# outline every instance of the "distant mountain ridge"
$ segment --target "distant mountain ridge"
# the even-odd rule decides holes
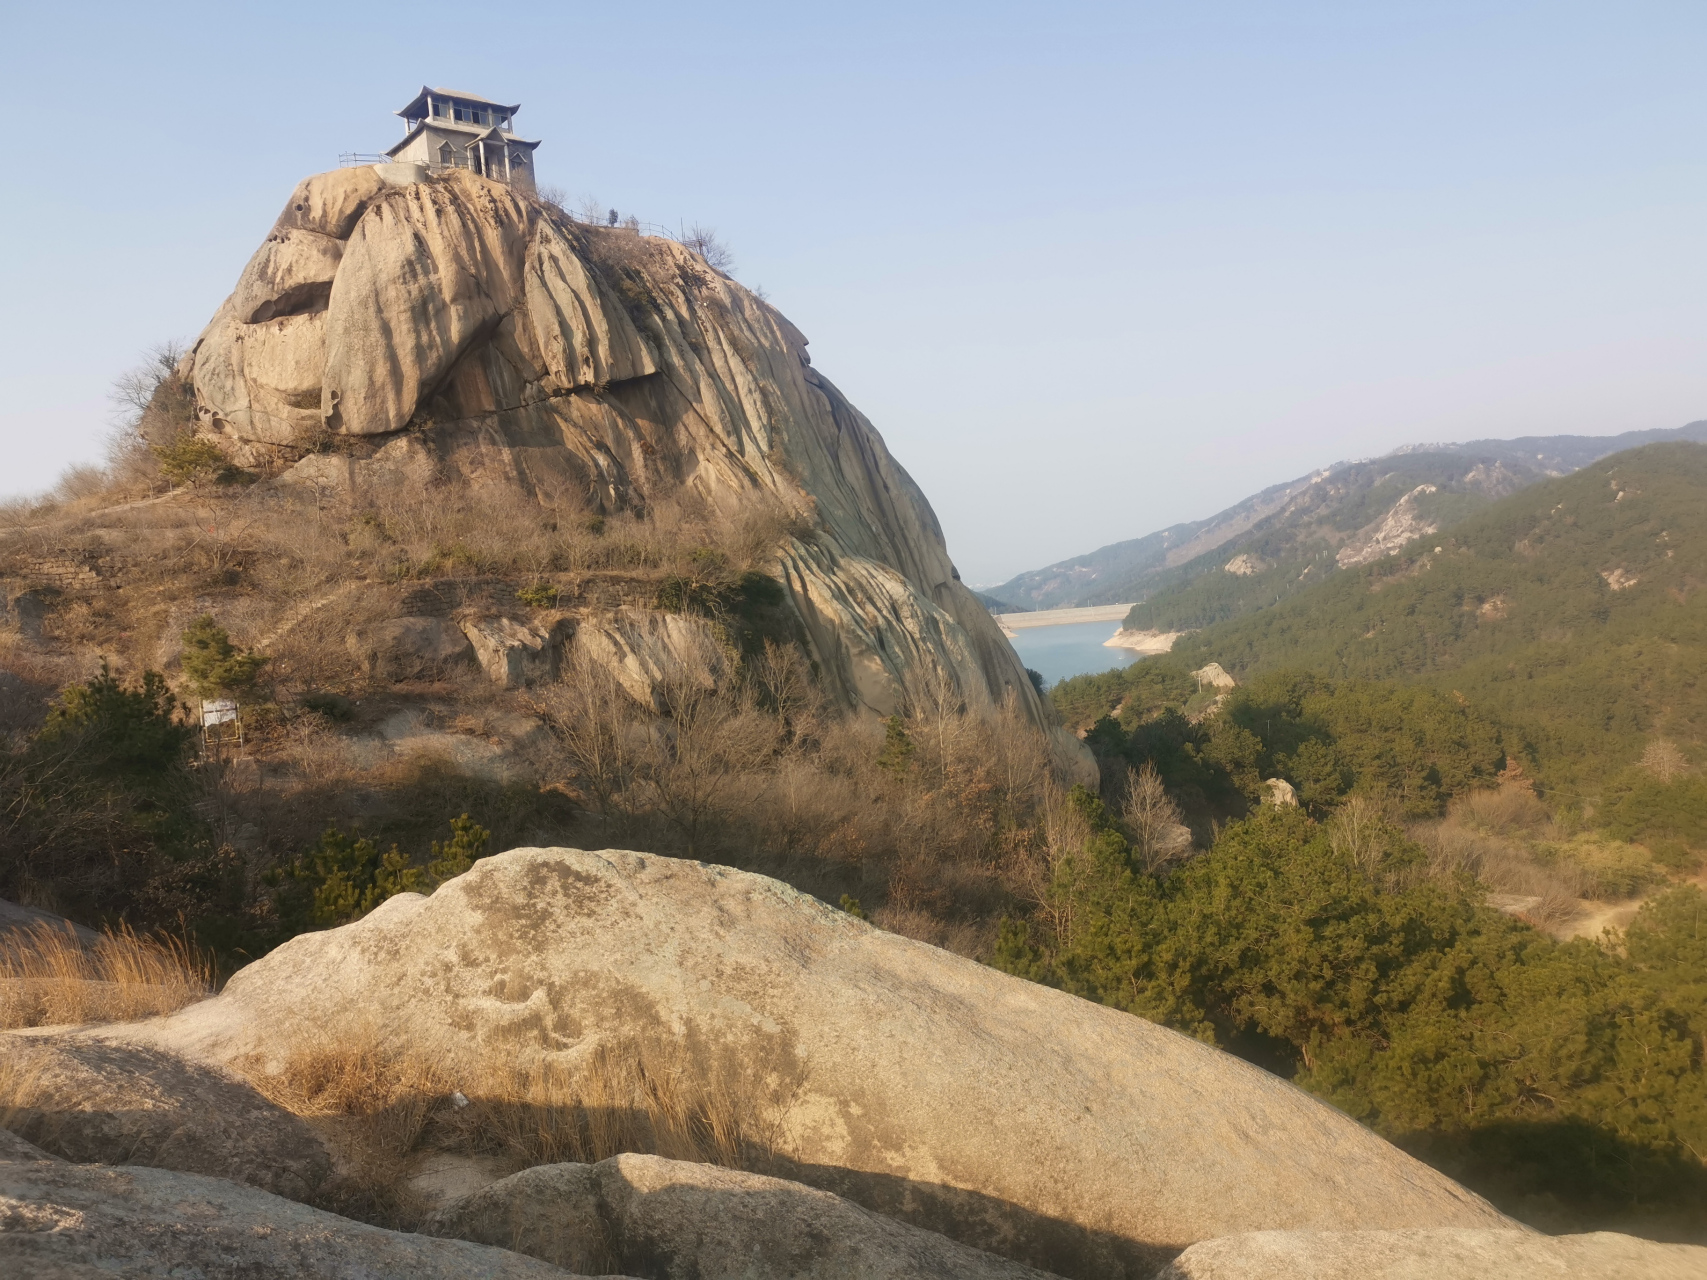
[[[1342,462],[1268,488],[1204,520],[1182,523],[1021,574],[983,594],[1017,611],[1074,607],[1132,601],[1153,605],[1147,612],[1136,608],[1127,625],[1168,629],[1206,625],[1284,599],[1290,588],[1345,566],[1389,554],[1410,537],[1467,516],[1476,508],[1546,478],[1568,474],[1603,457],[1646,444],[1670,441],[1707,442],[1707,419],[1676,428],[1633,431],[1610,436],[1557,435],[1404,446],[1378,458]],[[1202,600],[1180,598],[1200,579],[1239,560],[1239,566],[1215,576],[1239,579],[1237,588],[1221,582]]]

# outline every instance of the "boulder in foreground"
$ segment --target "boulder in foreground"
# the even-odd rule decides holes
[[[1526,1231],[1473,1229],[1335,1232],[1307,1231],[1270,1231],[1244,1234],[1197,1243],[1179,1256],[1157,1280],[1564,1280],[1703,1280],[1707,1275],[1707,1247],[1657,1243],[1609,1232],[1553,1237]]]
[[[628,1153],[596,1164],[557,1164],[530,1168],[469,1195],[434,1214],[423,1229],[432,1234],[482,1242],[526,1253],[574,1271],[619,1270],[663,1280],[964,1280],[1046,1280],[1045,1273],[870,1212],[832,1194],[779,1179],[712,1166]]]
[[[368,1226],[220,1179],[135,1166],[119,1168],[28,1160],[28,1147],[0,1143],[0,1275],[22,1277],[238,1277],[249,1280],[546,1280],[570,1274],[543,1262],[479,1244],[425,1237]]]
[[[331,1174],[331,1161],[319,1138],[301,1119],[257,1094],[249,1085],[198,1064],[149,1048],[106,1042],[86,1035],[14,1033],[0,1036],[0,1067],[14,1083],[7,1101],[11,1131],[52,1154],[72,1162],[148,1166],[226,1178],[297,1200],[307,1200]]]
[[[1486,1202],[1290,1084],[1232,1056],[1139,1018],[1051,990],[860,922],[770,878],[635,852],[520,848],[482,861],[428,898],[400,894],[358,923],[296,938],[237,974],[220,997],[127,1032],[189,1055],[225,1063],[251,1053],[279,1061],[337,1028],[361,1026],[387,1043],[471,1064],[463,1092],[478,1090],[478,1061],[532,1054],[570,1059],[608,1045],[653,1047],[705,1076],[704,1087],[737,1094],[753,1140],[746,1166],[819,1188],[978,1248],[1068,1276],[1149,1275],[1195,1241],[1262,1229],[1350,1230],[1513,1225]]]

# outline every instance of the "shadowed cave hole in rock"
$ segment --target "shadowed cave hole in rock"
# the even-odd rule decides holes
[[[262,303],[248,318],[246,323],[255,324],[291,316],[312,314],[328,310],[332,281],[311,282],[291,287],[274,298]]]

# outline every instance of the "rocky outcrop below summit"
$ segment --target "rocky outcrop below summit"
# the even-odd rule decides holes
[[[1391,555],[1414,539],[1436,532],[1439,527],[1438,521],[1424,517],[1418,508],[1418,499],[1425,495],[1437,493],[1439,488],[1432,484],[1423,484],[1408,492],[1378,521],[1358,533],[1354,540],[1338,550],[1335,559],[1339,568],[1349,568]]]

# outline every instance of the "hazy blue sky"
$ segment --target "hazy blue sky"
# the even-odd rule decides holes
[[[297,179],[401,136],[393,111],[426,82],[524,104],[517,127],[538,138],[541,178],[656,222],[712,224],[735,249],[741,280],[761,284],[812,340],[815,363],[869,414],[933,501],[965,578],[977,584],[1215,510],[1266,484],[1409,441],[1675,426],[1707,415],[1707,76],[1707,3],[1679,2],[1413,3],[935,4],[327,4],[69,4],[8,7],[0,63],[17,137],[0,204],[0,492],[44,488],[66,464],[99,456],[109,380],[160,338],[193,338],[228,291]]]

